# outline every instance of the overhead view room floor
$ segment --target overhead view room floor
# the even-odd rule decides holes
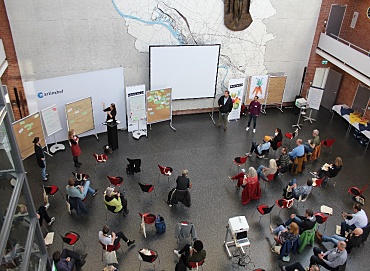
[[[175,236],[175,228],[178,222],[185,221],[193,223],[207,253],[204,270],[220,271],[231,270],[253,270],[259,268],[266,270],[280,270],[278,263],[287,264],[278,259],[278,255],[271,251],[274,241],[269,229],[270,215],[261,216],[255,209],[260,204],[273,205],[277,199],[282,198],[283,189],[294,177],[301,186],[312,176],[310,172],[316,171],[325,163],[333,163],[336,157],[342,157],[344,167],[335,178],[331,178],[325,187],[315,187],[305,202],[294,202],[292,208],[280,210],[276,205],[271,211],[271,223],[273,227],[284,222],[293,212],[301,215],[309,208],[318,213],[322,204],[334,209],[326,224],[319,225],[319,231],[327,235],[335,234],[336,226],[343,222],[341,212],[351,212],[354,202],[347,190],[353,186],[362,188],[369,182],[370,152],[352,136],[353,129],[347,134],[348,122],[324,108],[312,113],[317,122],[305,122],[297,137],[291,140],[284,137],[282,145],[292,149],[295,145],[295,140],[300,138],[305,142],[311,138],[313,129],[319,129],[320,140],[337,139],[331,148],[323,148],[319,160],[307,162],[304,171],[294,176],[288,173],[277,176],[270,182],[261,181],[262,197],[243,206],[241,200],[241,189],[237,189],[228,177],[252,166],[257,169],[259,165],[268,165],[268,159],[261,159],[254,155],[248,158],[245,165],[239,168],[233,161],[235,157],[244,156],[249,150],[253,141],[260,143],[265,135],[272,135],[277,127],[284,133],[296,130],[291,126],[297,122],[298,115],[293,114],[293,109],[286,108],[282,114],[277,108],[268,108],[266,114],[261,114],[257,121],[256,133],[246,130],[248,118],[244,117],[237,121],[229,122],[227,131],[221,128],[216,128],[209,114],[173,116],[172,124],[176,131],[170,128],[169,121],[151,125],[147,136],[136,140],[126,131],[118,131],[119,148],[108,155],[108,160],[104,163],[97,164],[92,154],[102,154],[107,141],[107,133],[81,138],[79,143],[82,153],[79,159],[82,164],[80,168],[75,168],[68,142],[62,142],[66,147],[66,151],[58,151],[51,157],[47,156],[47,171],[50,175],[48,182],[42,182],[34,154],[23,161],[36,208],[43,204],[43,190],[41,185],[56,185],[61,190],[53,196],[49,196],[49,216],[56,218],[55,222],[49,227],[45,222],[42,229],[45,235],[46,230],[55,233],[53,243],[48,246],[49,255],[63,247],[61,236],[70,230],[80,234],[81,238],[74,246],[75,251],[88,254],[83,270],[102,270],[105,265],[102,261],[102,248],[98,241],[98,233],[106,224],[114,231],[121,231],[135,243],[129,247],[122,240],[122,250],[116,251],[120,270],[139,270],[138,250],[142,247],[158,251],[159,258],[155,263],[155,270],[174,270],[178,258],[174,251],[179,245]],[[88,195],[85,203],[89,211],[87,215],[77,216],[76,212],[68,213],[65,201],[65,189],[68,179],[73,177],[72,172],[81,172],[89,174],[92,188],[99,190],[96,196]],[[223,242],[231,240],[227,230],[229,218],[245,216],[249,226],[248,237],[251,245],[246,247],[245,266],[240,265],[240,250],[232,251],[236,257],[229,258]],[[103,193],[110,184],[107,175],[124,177],[120,188],[128,202],[129,213],[126,217],[107,211],[103,199]],[[171,207],[166,203],[168,193],[175,185],[175,180],[184,168],[189,170],[191,202],[189,209],[180,203]],[[348,258],[346,270],[368,270],[369,240],[364,245],[354,249]],[[140,229],[141,218],[139,213],[159,214],[165,219],[167,231],[162,234],[157,234],[154,225],[146,225],[146,239]],[[310,244],[301,253],[290,256],[290,264],[299,261],[304,267],[309,267],[309,260],[313,252]],[[141,172],[130,175],[126,174],[127,158],[141,159]],[[173,167],[173,174],[168,178],[160,174],[158,165]],[[139,183],[155,185],[151,194],[141,192]],[[315,239],[315,245],[325,249],[334,248],[331,243],[319,244]],[[270,150],[268,158],[279,158],[281,148],[275,152]],[[140,270],[153,270],[153,264],[143,263]],[[362,193],[365,199],[370,198],[369,188]],[[362,208],[370,215],[370,210],[366,201]],[[218,121],[218,112],[213,117]],[[68,245],[64,244],[65,248],[73,249]]]

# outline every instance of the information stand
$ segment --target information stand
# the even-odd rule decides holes
[[[118,124],[115,120],[113,123],[113,121],[111,122],[107,122],[107,127],[108,141],[108,145],[111,146],[111,147],[113,151],[117,149],[118,149],[118,135],[117,128]]]
[[[172,88],[164,88],[166,89],[155,90],[151,90],[146,92],[147,109],[147,123],[151,125],[151,124],[160,122],[170,120],[170,126],[175,132],[176,130],[172,125],[172,98],[171,100]]]
[[[57,108],[58,107],[54,104],[50,106],[42,110],[41,109],[41,113],[43,121],[47,136],[49,136],[54,135],[54,142],[55,142],[50,148],[50,153],[54,153],[59,150],[65,150],[65,148],[64,144],[58,144],[56,139],[55,134],[62,129],[61,123],[59,118],[59,114]]]
[[[140,85],[138,86],[131,86],[126,88],[127,115],[128,123],[128,132],[132,132],[135,139],[139,139],[142,136],[147,136],[147,121],[146,114],[145,89],[145,85]]]

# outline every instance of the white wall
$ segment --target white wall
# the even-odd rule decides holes
[[[223,25],[223,0],[205,2],[193,0],[172,1],[168,0],[159,1],[129,0],[5,0],[6,5],[22,77],[26,81],[43,79],[117,67],[124,67],[125,85],[145,84],[149,88],[149,66],[148,45],[179,44],[167,28],[159,25],[153,26],[135,19],[128,19],[124,14],[130,14],[144,20],[150,21],[157,15],[159,19],[164,14],[158,14],[157,5],[166,13],[176,20],[176,28],[188,44],[193,44],[194,40],[199,44],[221,44],[221,52],[217,92],[222,93],[230,78],[238,78],[273,72],[284,72],[289,76],[284,101],[292,101],[299,89],[304,66],[307,65],[321,0],[290,0],[286,1],[270,0],[252,1],[251,10],[253,22],[247,30],[234,32],[229,30]],[[180,110],[211,107],[214,99],[197,99],[191,100],[174,101],[172,110]],[[187,19],[190,26],[191,33],[184,22],[172,8],[179,10]]]

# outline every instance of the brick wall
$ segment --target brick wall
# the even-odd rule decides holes
[[[327,21],[330,11],[331,5],[336,4],[347,5],[346,11],[341,30],[340,37],[341,37],[365,49],[369,49],[370,43],[370,21],[366,16],[366,11],[370,1],[363,0],[359,1],[339,0],[323,0],[319,16],[313,43],[312,46],[303,89],[302,95],[305,95],[310,86],[310,84],[313,80],[316,68],[320,67],[327,68],[329,67],[343,74],[342,80],[336,101],[336,104],[346,104],[350,106],[352,105],[360,81],[330,63],[324,65],[320,62],[324,59],[315,53],[321,32],[325,32],[324,21]],[[355,29],[349,27],[351,22],[354,10],[360,13]],[[370,115],[369,111],[366,115]]]
[[[3,41],[5,52],[7,59],[8,63],[8,67],[2,76],[1,79],[2,84],[7,86],[11,103],[12,103],[13,111],[16,120],[17,120],[28,115],[28,110],[22,82],[19,68],[16,54],[10,27],[5,7],[4,0],[0,0],[0,37]],[[14,91],[14,87],[17,88],[18,94],[20,101],[21,107],[19,111],[16,103],[16,99]]]

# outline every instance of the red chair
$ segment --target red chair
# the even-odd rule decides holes
[[[141,270],[141,266],[142,262],[145,262],[153,264],[155,271],[155,261],[158,259],[160,265],[160,260],[157,252],[153,250],[147,249],[141,249],[137,252],[139,253],[139,258],[140,262],[139,271]]]
[[[169,183],[169,178],[172,174],[173,170],[171,167],[168,167],[162,166],[158,164],[158,167],[160,171],[158,181],[159,184],[159,179],[161,174],[167,177],[168,177],[168,181]]]
[[[142,194],[146,193],[150,193],[154,191],[154,186],[150,184],[146,184],[138,183],[140,187],[142,192],[144,193]],[[152,199],[151,197],[151,201],[152,203]],[[155,195],[155,192],[154,193]]]
[[[325,179],[325,176],[319,179],[315,178],[312,178],[313,183],[312,186],[315,187],[321,187],[321,186]]]
[[[44,199],[46,195],[47,196],[49,196],[50,195],[54,197],[54,196],[59,190],[58,186],[53,185],[47,186],[42,185],[44,192]],[[60,192],[61,195],[64,200],[64,197],[62,193]]]
[[[270,214],[270,224],[271,222],[271,212],[273,208],[275,205],[275,204],[270,207],[268,205],[264,204],[260,205],[257,206],[257,211],[261,214],[259,222],[260,221],[261,221],[262,216],[268,214]]]
[[[111,176],[107,175],[107,177],[109,180],[111,184],[111,186],[119,187],[123,182],[123,177],[117,176]]]
[[[69,231],[63,236],[59,233],[63,241],[63,245],[65,243],[72,246],[74,252],[74,247],[75,243],[81,239],[81,241],[83,244],[85,248],[86,246],[78,233],[73,231]]]
[[[198,262],[189,262],[188,264],[191,268],[191,270],[198,270],[200,266],[201,268],[202,266],[202,271],[203,269],[203,265],[205,261],[206,260],[202,260]]]
[[[248,161],[249,156],[241,156],[243,157],[238,157],[234,158],[234,159],[230,167],[229,171],[231,171],[232,165],[235,163],[238,167],[238,172],[239,174],[240,166],[242,166],[244,164],[245,167],[246,163],[247,159]]]
[[[266,187],[267,183],[273,181],[276,174],[274,173],[275,174],[270,174],[267,176],[267,180],[265,180],[263,179],[265,183],[265,185],[264,189],[266,189]]]
[[[326,228],[326,223],[329,217],[329,215],[327,215],[321,212],[317,212],[319,213],[315,213],[314,215],[316,219],[316,221],[318,224],[322,224],[325,223],[324,232]]]
[[[145,239],[146,237],[146,224],[150,225],[155,223],[156,219],[156,215],[149,213],[139,213],[140,216],[142,221],[141,222],[141,229],[143,232]]]
[[[107,161],[108,160],[108,156],[104,154],[99,154],[101,155],[95,154],[93,154],[94,157],[97,163],[102,163]]]
[[[80,173],[72,172],[73,176],[75,177],[77,181],[82,182],[86,181],[89,177],[89,175],[85,173]]]
[[[288,133],[290,132],[285,133],[285,136],[288,140],[289,138],[289,145],[291,144],[291,140],[296,137],[298,136],[298,129],[297,129],[292,133]]]
[[[349,188],[348,191],[349,194],[351,194],[356,197],[357,196],[361,196],[363,192],[367,189],[368,185],[365,185],[361,190],[358,188],[354,186]]]
[[[102,247],[102,262],[103,260],[103,252],[105,251],[109,252],[116,251],[119,249],[121,248],[121,250],[123,253],[123,248],[122,250],[121,245],[118,241],[117,245],[105,245],[99,241],[99,242]]]
[[[330,157],[332,149],[332,146],[336,140],[335,138],[333,139],[327,139],[322,141],[321,144],[323,147],[323,152],[324,152],[326,147],[329,147],[330,149],[329,157]]]
[[[292,207],[294,202],[294,198],[293,198],[289,200],[285,199],[279,199],[275,201],[276,205],[280,208],[278,216],[280,217],[280,213],[282,209],[290,208]]]

